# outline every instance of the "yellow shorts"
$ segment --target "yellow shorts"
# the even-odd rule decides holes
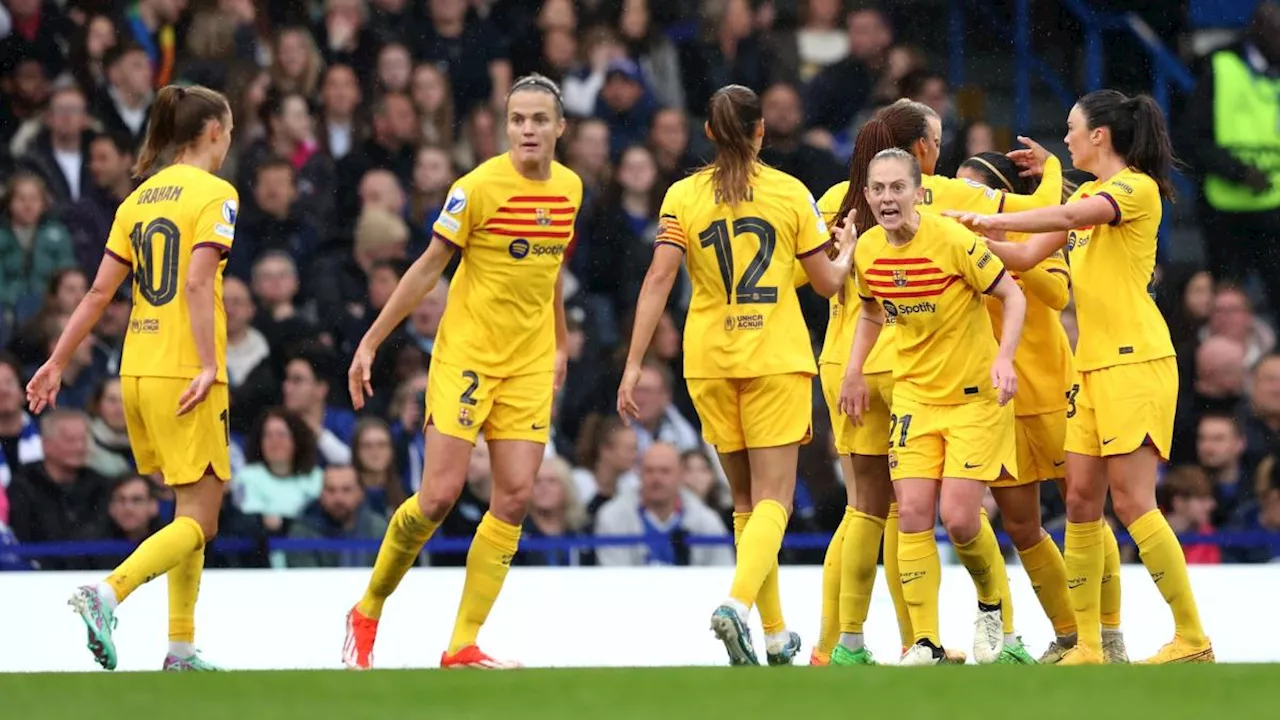
[[[1049,413],[1015,417],[1015,435],[1017,451],[1017,476],[998,480],[992,483],[992,487],[1014,487],[1043,481],[1065,478],[1065,439],[1067,423],[1065,410]]]
[[[835,364],[820,364],[819,369],[823,393],[831,421],[837,451],[841,456],[853,454],[872,456],[884,456],[889,451],[887,442],[893,387],[892,372],[883,372],[866,376],[869,392],[869,407],[861,426],[855,425],[850,417],[843,413],[837,405],[844,374],[843,366]]]
[[[144,474],[162,472],[165,484],[171,486],[192,484],[211,474],[224,481],[230,480],[229,392],[226,383],[214,384],[205,400],[187,414],[178,417],[179,399],[191,383],[190,379],[157,377],[121,377],[122,397],[125,409],[127,432],[139,473]]]
[[[809,442],[812,434],[812,376],[801,372],[752,378],[712,378],[687,380],[690,395],[701,421],[703,438],[720,453],[725,454],[751,448],[766,448]]]
[[[994,399],[955,405],[929,405],[899,397],[895,398],[889,425],[889,466],[893,480],[918,478],[931,479],[953,478],[992,482],[1006,475],[1017,477],[1017,456],[1013,403],[1001,407]]]
[[[1129,454],[1148,442],[1153,445],[1162,459],[1168,459],[1171,446],[1179,383],[1176,356],[1146,362],[1115,366],[1080,373],[1078,382],[1069,391],[1068,423],[1065,447],[1068,452],[1095,457],[1104,457]]]
[[[545,444],[549,441],[553,395],[554,372],[535,373],[503,378],[486,375],[434,359],[429,370],[424,425],[434,425],[439,432],[474,444],[482,429],[487,440],[523,440]]]

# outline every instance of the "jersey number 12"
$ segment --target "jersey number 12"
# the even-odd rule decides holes
[[[773,304],[778,302],[778,287],[766,287],[758,284],[768,270],[777,241],[776,230],[766,221],[757,217],[744,217],[733,220],[732,228],[733,236],[752,234],[759,238],[760,248],[734,286],[732,277],[734,269],[733,247],[728,224],[725,220],[716,220],[698,235],[702,248],[712,247],[715,251],[726,294],[726,303],[751,304]]]
[[[130,240],[135,261],[135,281],[142,297],[153,307],[160,307],[172,301],[177,295],[180,253],[180,232],[175,223],[167,218],[156,218],[144,226],[141,222],[135,224],[131,232]]]

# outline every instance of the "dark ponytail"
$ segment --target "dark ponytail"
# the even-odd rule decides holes
[[[851,210],[855,211],[855,234],[860,235],[877,224],[864,193],[871,161],[880,151],[896,148],[910,153],[917,141],[928,137],[928,117],[937,115],[935,111],[919,102],[903,99],[881,109],[859,131],[850,165],[849,187],[832,224],[838,224]]]
[[[192,143],[200,136],[209,120],[223,121],[230,113],[228,102],[222,94],[202,86],[181,87],[169,84],[159,91],[151,107],[147,134],[133,170],[134,177],[142,178],[152,171],[157,164],[170,161],[173,154]]]
[[[757,151],[755,145],[756,126],[762,119],[761,99],[755,92],[741,85],[729,85],[717,91],[710,100],[708,112],[708,126],[716,151],[715,161],[710,165],[717,202],[733,205],[749,198],[751,180],[757,169]]]
[[[960,166],[976,172],[982,176],[984,184],[991,188],[1014,194],[1027,195],[1034,193],[1035,182],[1030,178],[1021,176],[1019,167],[1004,154],[988,151],[973,156],[965,160]]]
[[[1171,141],[1162,110],[1148,94],[1128,97],[1116,90],[1100,90],[1087,94],[1077,103],[1085,117],[1090,130],[1105,127],[1110,128],[1112,149],[1125,160],[1126,164],[1148,175],[1156,182],[1162,197],[1172,199],[1175,195],[1171,177],[1173,170],[1179,163],[1174,154]]]

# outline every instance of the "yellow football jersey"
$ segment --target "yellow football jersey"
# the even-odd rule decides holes
[[[982,296],[997,284],[1005,270],[1001,261],[973,234],[953,220],[923,213],[916,236],[900,248],[890,244],[883,228],[876,226],[863,234],[854,253],[859,296],[864,300],[881,302],[887,317],[896,318],[895,336],[897,355],[894,367],[894,396],[929,404],[950,405],[997,397],[989,376],[997,346]]]
[[[450,364],[493,377],[508,377],[554,370],[555,355],[554,294],[564,255],[572,240],[583,193],[582,179],[565,166],[553,161],[548,181],[528,180],[517,171],[507,153],[488,160],[454,183],[433,229],[433,235],[460,249],[462,261],[451,283],[433,354]]]
[[[731,206],[717,199],[710,170],[702,170],[669,187],[661,208],[657,242],[673,244],[684,251],[693,289],[684,335],[685,378],[748,378],[795,372],[816,373],[816,364],[794,286],[795,268],[799,258],[825,249],[830,233],[809,191],[795,178],[766,166],[759,166],[748,199]]]
[[[1072,354],[1069,340],[1061,322],[1060,311],[1046,303],[1037,292],[1028,288],[1028,284],[1047,288],[1059,295],[1064,304],[1070,293],[1070,276],[1064,253],[1059,250],[1028,272],[1010,274],[1023,289],[1026,297],[1026,314],[1014,362],[1018,383],[1015,400],[1016,415],[1024,416],[1063,411],[1067,406],[1067,393],[1072,383]],[[997,342],[1001,336],[1003,317],[1003,303],[988,295],[986,303]],[[1010,232],[1009,240],[1022,242],[1027,236]]]
[[[986,214],[1023,211],[1060,203],[1062,191],[1062,172],[1060,160],[1051,155],[1045,164],[1040,183],[1033,195],[1020,195],[1004,192],[970,180],[952,178],[936,175],[926,175],[922,177],[923,199],[918,209],[922,212],[939,213],[946,211],[959,211]]]
[[[177,163],[158,172],[135,189],[118,207],[105,252],[133,269],[132,310],[122,356],[120,375],[135,377],[195,378],[202,370],[192,331],[185,289],[192,252],[197,248],[211,246],[222,250],[223,258],[214,280],[215,349],[219,367],[216,381],[226,383],[226,315],[223,300],[222,272],[233,243],[238,207],[238,193],[231,184],[194,166]]]
[[[1079,329],[1076,357],[1077,369],[1086,371],[1174,356],[1175,352],[1167,326],[1153,299],[1152,284],[1156,257],[1158,229],[1162,218],[1161,198],[1155,181],[1145,174],[1133,169],[1125,169],[1108,180],[1088,182],[1080,186],[1069,202],[1097,195],[1107,198],[1115,208],[1116,218],[1109,224],[1072,230],[1067,236]]]

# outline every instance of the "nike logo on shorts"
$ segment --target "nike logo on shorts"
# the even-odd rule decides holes
[[[1113,437],[1112,438],[1104,439],[1101,444],[1105,446],[1109,444],[1115,440],[1117,438]]]
[[[964,468],[967,469],[973,469],[977,468],[981,466],[981,464],[972,464],[967,462],[965,463],[964,464]]]
[[[531,430],[538,431],[544,430],[549,426],[546,424],[538,424],[536,423],[531,426]]]

